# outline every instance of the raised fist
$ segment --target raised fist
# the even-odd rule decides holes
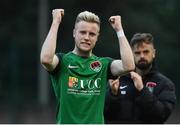
[[[109,21],[114,30],[117,32],[121,30],[122,30],[121,18],[122,17],[118,15],[116,16],[111,16],[109,19]]]
[[[52,12],[53,18],[53,22],[55,22],[60,23],[62,19],[62,18],[64,15],[64,9],[53,9]]]

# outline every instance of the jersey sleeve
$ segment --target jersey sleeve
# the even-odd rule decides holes
[[[58,56],[59,61],[58,65],[56,67],[53,71],[49,71],[50,74],[53,75],[57,74],[59,72],[62,58],[64,54],[65,53],[56,53],[57,58]]]
[[[57,100],[60,100],[60,85],[58,84],[59,78],[60,65],[61,65],[62,58],[64,54],[62,53],[58,53],[56,54],[59,59],[59,62],[55,69],[53,71],[49,72],[52,84],[54,90]]]

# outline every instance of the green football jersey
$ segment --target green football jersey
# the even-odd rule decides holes
[[[56,72],[51,74],[51,78],[53,87],[59,104],[57,114],[57,123],[66,124],[76,124],[74,123],[81,124],[103,124],[104,122],[103,112],[104,108],[105,94],[107,81],[108,77],[110,74],[109,68],[110,64],[112,61],[112,59],[107,57],[98,57],[94,55],[91,55],[93,56],[87,58],[79,56],[71,52],[70,52],[66,54],[58,54],[59,60],[60,60],[58,69],[54,69],[56,70]]]

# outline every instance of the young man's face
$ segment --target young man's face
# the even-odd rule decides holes
[[[142,70],[149,68],[149,67],[152,63],[154,58],[155,58],[155,50],[152,44],[148,44],[144,42],[141,43],[143,44],[136,44],[132,47],[133,55],[134,53],[134,58],[136,66],[137,67]]]
[[[95,45],[98,38],[100,28],[99,28],[98,24],[94,23],[87,22],[83,21],[80,21],[82,22],[77,22],[79,23],[75,24],[75,28],[73,34],[74,39],[75,37],[75,47],[77,47],[77,50],[83,52],[91,52]]]

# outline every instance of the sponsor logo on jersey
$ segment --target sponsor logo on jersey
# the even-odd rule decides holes
[[[98,72],[101,70],[102,66],[101,62],[99,61],[95,61],[91,63],[90,66],[90,67],[93,71]]]
[[[151,92],[153,92],[154,88],[154,86],[155,88],[157,84],[154,82],[148,82],[147,81],[146,86],[149,90]]]
[[[69,76],[68,87],[69,87],[68,89],[68,93],[71,94],[77,94],[92,95],[100,95],[101,82],[101,78],[93,79],[79,79],[75,77]]]

